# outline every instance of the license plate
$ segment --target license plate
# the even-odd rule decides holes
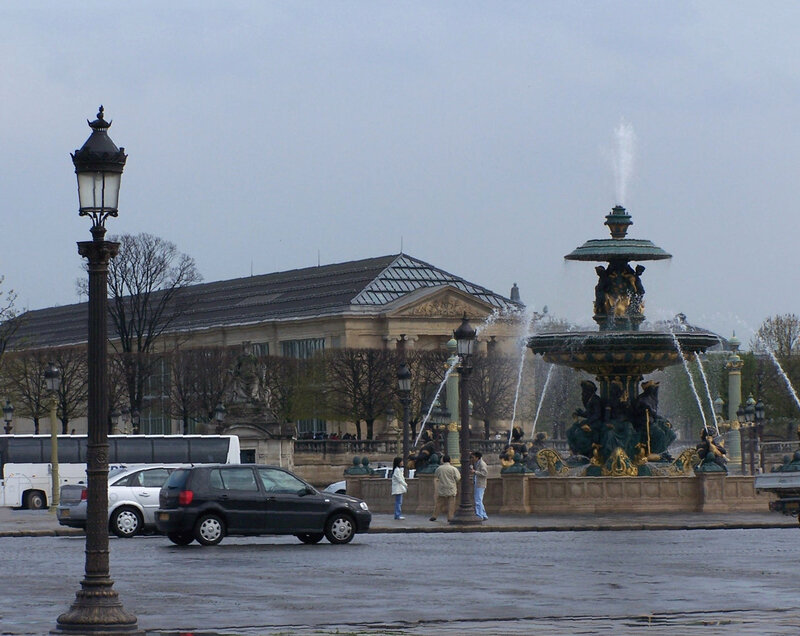
[[[169,519],[169,513],[167,513],[161,512],[163,513],[159,513],[158,516],[159,520],[164,521],[170,520]]]
[[[67,509],[65,509],[61,511],[61,516],[64,517],[69,517],[70,515],[70,511]]]

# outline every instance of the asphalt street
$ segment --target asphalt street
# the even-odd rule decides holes
[[[800,598],[797,594],[798,532],[797,527],[759,529],[449,533],[382,533],[358,535],[349,546],[303,545],[291,537],[227,538],[217,547],[177,547],[161,536],[110,540],[112,577],[125,608],[137,615],[140,627],[150,634],[204,633],[237,634],[684,634],[796,634],[800,625]],[[0,560],[4,593],[0,594],[0,625],[2,634],[44,634],[54,627],[56,616],[70,606],[83,573],[84,539],[80,536],[16,536],[0,538]]]

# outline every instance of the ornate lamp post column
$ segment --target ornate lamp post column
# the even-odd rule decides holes
[[[51,361],[44,373],[46,386],[50,394],[51,462],[51,479],[52,491],[50,501],[50,511],[54,513],[59,504],[60,490],[58,449],[57,402],[58,392],[60,385],[60,371]]]
[[[105,241],[105,220],[118,215],[118,198],[122,172],[127,158],[123,148],[118,148],[106,133],[111,123],[104,121],[102,105],[96,120],[88,124],[93,131],[82,148],[72,155],[78,182],[79,214],[92,219],[91,233],[94,240],[78,242],[78,253],[88,260],[89,283],[88,292],[88,391],[87,514],[85,575],[72,607],[57,618],[57,632],[71,634],[139,633],[136,617],[124,609],[113,586],[109,571],[108,498],[108,429],[109,407],[107,380],[107,278],[109,261],[118,253],[119,243]]]
[[[408,474],[408,465],[410,453],[410,424],[411,380],[412,376],[409,368],[406,362],[402,362],[397,372],[398,390],[400,400],[403,408],[402,449],[402,454],[404,470],[406,477]]]
[[[754,425],[755,415],[755,405],[756,403],[751,394],[749,395],[744,409],[745,419],[748,425],[750,452],[750,474],[754,475],[756,471],[756,464],[755,460],[756,448],[756,430]]]
[[[13,419],[14,408],[9,399],[7,399],[5,404],[3,407],[3,415],[5,424],[4,427],[4,431],[6,434],[10,434],[13,427],[12,423]]]
[[[459,410],[461,421],[459,436],[461,459],[461,481],[460,504],[451,522],[455,524],[471,524],[478,525],[482,521],[475,513],[473,478],[469,471],[470,463],[470,437],[469,404],[467,381],[472,370],[471,359],[474,352],[476,340],[476,331],[469,323],[465,314],[459,327],[454,333],[457,344],[457,351],[460,358],[459,396],[460,400]]]

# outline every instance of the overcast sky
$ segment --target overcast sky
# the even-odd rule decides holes
[[[674,256],[672,262],[649,263],[643,279],[649,320],[684,312],[692,323],[747,341],[766,316],[800,310],[798,299],[800,170],[800,2],[501,2],[193,2],[4,3],[0,9],[0,176],[3,290],[15,289],[20,309],[77,303],[75,280],[83,275],[75,241],[89,240],[89,221],[77,216],[77,190],[69,153],[83,144],[100,103],[113,123],[109,136],[129,154],[122,183],[119,219],[109,219],[109,234],[149,232],[171,241],[195,259],[206,282],[395,253],[403,251],[506,296],[516,281],[526,304],[589,325],[595,280],[592,263],[564,263],[563,256],[588,239],[608,237],[603,218],[615,203],[625,204],[634,219],[629,237],[650,239]],[[619,124],[636,134],[631,174],[621,195],[614,171]]]

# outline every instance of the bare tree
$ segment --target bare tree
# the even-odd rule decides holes
[[[149,234],[143,233],[136,235],[125,235],[111,238],[121,243],[119,255],[110,262],[108,285],[110,298],[109,311],[119,342],[113,344],[122,355],[115,357],[125,381],[131,411],[141,411],[145,384],[160,357],[152,355],[155,343],[187,309],[181,297],[181,289],[201,280],[193,258],[178,251],[175,244]]]
[[[516,385],[519,362],[504,356],[492,355],[490,356],[476,356],[473,361],[473,371],[468,384],[469,396],[473,404],[473,416],[482,420],[484,424],[484,439],[490,439],[492,422],[501,419],[507,419],[511,416]]]
[[[16,294],[11,290],[4,293],[0,291],[0,364],[10,340],[19,326],[19,321],[14,305],[16,298]],[[2,285],[4,278],[0,275],[0,285]]]
[[[235,379],[234,370],[239,352],[238,348],[229,347],[206,347],[194,350],[199,371],[196,375],[196,383],[195,388],[198,410],[201,416],[209,421],[213,419],[217,405],[229,402],[232,394]]]
[[[16,408],[15,414],[32,420],[34,424],[34,433],[39,434],[41,418],[47,417],[49,410],[49,398],[44,379],[44,373],[53,356],[49,350],[40,349],[21,352],[10,352],[6,357],[4,368],[4,376],[7,389],[11,394]]]
[[[58,402],[58,415],[61,421],[62,433],[68,433],[70,420],[86,415],[88,400],[88,363],[86,347],[79,346],[53,349],[51,359],[60,372],[60,384],[57,398]]]
[[[771,351],[781,360],[800,353],[800,317],[794,314],[784,314],[767,318],[761,325],[754,336],[752,346],[753,351],[760,352],[766,349]]]
[[[183,434],[188,434],[190,421],[198,416],[200,410],[197,393],[198,373],[202,367],[198,363],[198,351],[191,349],[186,350],[176,349],[169,354],[168,361],[170,372],[170,393],[171,415],[181,420]]]
[[[301,361],[297,359],[275,356],[262,356],[257,359],[257,366],[259,377],[257,396],[259,403],[263,405],[267,415],[278,424],[279,433],[283,433],[283,427],[291,421],[296,412],[296,405],[299,386],[303,378]]]
[[[328,389],[333,410],[337,415],[351,419],[356,425],[357,437],[361,439],[361,420],[366,423],[366,439],[374,439],[374,421],[383,415],[394,399],[396,368],[396,357],[394,352],[385,350],[348,348],[326,352]]]
[[[423,420],[430,406],[436,392],[443,381],[447,371],[448,352],[444,350],[406,351],[405,358],[412,376],[410,414],[410,427],[412,436],[416,437],[418,427]]]

